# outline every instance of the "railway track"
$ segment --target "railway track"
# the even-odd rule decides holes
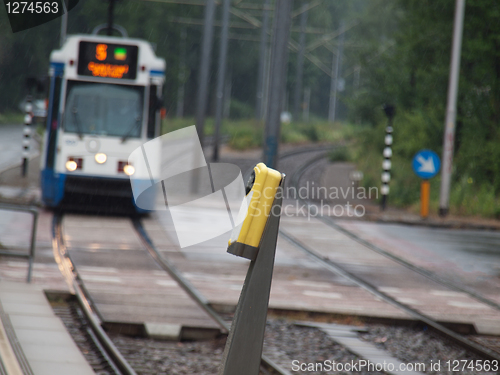
[[[102,361],[107,363],[108,372],[116,374],[135,374],[134,370],[124,357],[117,349],[101,327],[102,320],[98,314],[82,282],[65,246],[61,227],[62,215],[55,215],[53,222],[53,242],[54,256],[71,289],[75,294],[87,320],[92,328],[89,334],[97,351],[101,353]],[[324,258],[308,246],[284,230],[280,230],[280,234],[298,249],[306,254],[327,269],[347,279],[392,305],[402,310],[471,351],[477,353],[486,358],[500,360],[500,354],[483,346],[464,337],[448,329],[427,316],[394,299],[390,296],[378,290],[376,286],[364,280],[353,273],[347,271],[341,265]],[[145,249],[161,268],[170,275],[199,306],[211,316],[220,327],[222,332],[229,332],[229,326],[226,322],[210,305],[208,301],[175,267],[169,260],[159,253],[144,227],[140,219],[132,218],[133,226]],[[281,154],[281,159],[309,153],[319,153],[291,173],[290,184],[297,186],[305,172],[319,161],[324,159],[326,152],[330,147],[322,148],[308,148]],[[281,367],[268,357],[263,356],[262,361],[261,374],[291,374]],[[373,245],[363,240],[336,224],[328,218],[320,218],[328,225],[344,233],[374,251]],[[408,263],[410,269],[427,277],[428,271],[419,268],[401,258],[402,264]],[[380,254],[385,255],[385,250],[378,249]],[[457,286],[455,290],[464,291]],[[440,284],[450,287],[445,282]],[[309,202],[303,201],[309,207]],[[386,254],[392,259],[391,254]]]
[[[62,274],[65,278],[71,291],[75,294],[79,305],[84,314],[89,326],[89,336],[92,341],[97,352],[101,355],[102,361],[107,364],[108,372],[118,375],[137,375],[134,370],[113,343],[101,326],[101,320],[93,306],[93,304],[79,276],[76,268],[66,248],[62,231],[62,214],[55,214],[53,219],[52,228],[52,237],[54,257]]]
[[[500,361],[500,353],[467,338],[447,328],[430,317],[398,301],[389,295],[379,290],[376,286],[344,268],[341,264],[324,257],[312,248],[303,243],[294,236],[280,228],[280,235],[299,249],[332,272],[345,278],[379,298],[403,311],[437,331],[463,347],[486,358]],[[373,251],[379,254],[387,257],[401,265],[443,286],[466,294],[480,302],[499,310],[500,306],[496,303],[488,299],[461,286],[444,279],[399,257],[395,256],[364,240],[355,234],[337,224],[329,217],[318,216],[318,220],[320,220],[329,226],[343,233]],[[292,186],[298,189],[300,180],[307,170],[326,157],[326,153],[324,152],[315,156],[304,163],[293,173],[290,180]],[[311,206],[310,202],[299,197],[299,201],[307,206],[308,211]],[[292,152],[284,156],[286,157],[292,157],[297,155]]]
[[[449,288],[455,291],[467,294],[472,298],[493,308],[500,311],[500,304],[477,293],[469,289],[465,286],[452,282],[441,277],[400,257],[390,253],[371,243],[361,238],[354,233],[338,225],[332,218],[328,217],[318,216],[319,220],[339,231],[365,246],[375,252],[391,259],[411,270],[420,274],[431,280]],[[291,177],[291,184],[297,188],[300,180],[304,173],[316,163],[324,159],[326,154],[322,154],[315,157],[303,164]],[[310,202],[307,201],[299,197],[300,201],[310,207]],[[294,156],[292,153],[288,156]]]
[[[52,230],[54,258],[70,289],[76,296],[79,305],[88,323],[88,339],[92,341],[92,345],[101,358],[100,362],[105,364],[108,373],[119,375],[136,375],[135,371],[130,364],[115,346],[110,338],[102,328],[102,320],[97,311],[90,295],[83,284],[75,264],[72,260],[64,242],[62,227],[62,214],[56,214],[53,219]],[[208,301],[175,267],[172,263],[160,255],[153,242],[144,228],[140,219],[131,218],[133,225],[144,247],[159,266],[170,275],[187,294],[221,327],[221,332],[228,333],[231,328],[228,324],[210,305]],[[266,356],[262,356],[262,373],[274,375],[289,375],[291,373]]]
[[[221,326],[223,332],[229,332],[230,327],[220,314],[219,314],[210,306],[209,302],[175,267],[170,261],[160,254],[142,224],[141,220],[137,219],[133,219],[134,227],[149,253],[162,268],[191,296],[197,303],[205,311]],[[283,375],[290,375],[292,374],[265,355],[262,355],[262,366],[266,369],[272,371],[272,374]]]

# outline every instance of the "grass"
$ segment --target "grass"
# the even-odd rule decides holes
[[[328,155],[330,162],[347,162],[352,160],[351,156],[347,147],[338,147],[331,151]]]
[[[439,146],[430,147],[432,141],[427,134],[429,128],[427,121],[423,121],[418,114],[402,114],[400,118],[395,118],[393,151],[389,199],[390,205],[408,209],[418,214],[420,205],[420,189],[421,179],[414,174],[411,164],[414,154],[419,150],[425,148],[433,148],[440,155]],[[493,185],[486,183],[480,184],[475,182],[472,177],[466,175],[458,177],[456,167],[452,182],[449,205],[450,213],[463,216],[477,216],[500,219],[500,197],[495,192]],[[385,122],[375,127],[367,127],[357,133],[349,151],[358,169],[364,172],[363,185],[367,188],[381,185],[381,179],[385,130]],[[441,179],[439,174],[430,180],[431,185],[430,200],[430,212],[438,213],[439,207],[439,202]]]
[[[358,133],[359,134],[363,127],[338,123],[332,124],[324,120],[314,120],[308,123],[298,122],[294,122],[287,124],[281,124],[280,143],[291,144],[328,143],[336,143],[342,141],[354,139]],[[252,119],[241,119],[237,120],[224,120],[221,129],[221,134],[229,136],[229,146],[237,150],[242,150],[261,147],[264,139],[264,122]],[[164,120],[162,127],[162,132],[164,133],[172,131],[195,124],[194,118],[173,118]],[[205,122],[205,135],[212,135],[214,131],[214,118],[207,118]]]
[[[288,144],[335,143],[346,143],[350,146],[340,147],[330,153],[329,158],[331,162],[353,161],[364,174],[363,185],[367,188],[381,186],[381,179],[385,130],[385,122],[379,124],[375,127],[339,123],[331,124],[324,120],[314,119],[310,123],[296,122],[281,125],[281,142]],[[419,113],[407,113],[395,118],[395,127],[389,200],[391,206],[402,207],[418,213],[420,202],[420,187],[421,179],[414,174],[411,165],[413,155],[422,148],[435,148],[439,155],[438,149],[429,145],[432,139],[436,138],[429,130],[429,119]],[[487,217],[500,219],[500,198],[496,195],[492,186],[487,184],[478,184],[469,176],[465,176],[453,181],[450,193],[450,213],[458,215]],[[220,134],[229,135],[229,146],[238,151],[262,146],[264,125],[262,121],[248,120],[224,120]],[[437,212],[439,208],[439,191],[441,182],[439,174],[431,180],[430,212]],[[162,129],[164,133],[195,124],[194,118],[164,120]],[[205,122],[205,135],[213,135],[214,119],[208,118]]]
[[[19,124],[23,123],[24,119],[24,114],[20,112],[7,112],[5,113],[0,113],[0,125],[7,124]]]

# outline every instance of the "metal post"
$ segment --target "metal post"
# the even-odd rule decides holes
[[[266,60],[267,54],[268,34],[269,14],[269,10],[270,0],[264,0],[264,4],[262,20],[262,24],[260,40],[260,50],[258,70],[257,83],[256,106],[256,117],[259,121],[264,117],[264,90],[266,78]]]
[[[185,79],[186,77],[185,71],[186,69],[185,65],[186,55],[186,41],[187,33],[184,27],[181,32],[180,43],[180,54],[179,69],[178,78],[179,84],[177,96],[176,117],[181,118],[183,117],[184,107]]]
[[[31,94],[26,97],[25,112],[24,122],[23,139],[23,150],[22,157],[23,155],[22,172],[22,176],[25,177],[27,173],[30,147],[31,137],[32,112],[33,108]]]
[[[429,213],[430,188],[430,181],[428,180],[422,180],[421,183],[421,202],[420,213],[422,218],[427,218]]]
[[[222,21],[221,38],[220,42],[219,61],[216,94],[216,111],[213,156],[213,161],[218,161],[219,157],[219,140],[220,128],[222,120],[224,101],[224,91],[225,77],[227,58],[228,40],[229,18],[229,14],[230,0],[223,0]]]
[[[264,80],[264,84],[262,104],[262,115],[261,119],[265,119],[267,117],[268,109],[270,86],[269,81],[270,83],[270,78],[271,56],[271,47],[269,43],[266,47],[266,58],[264,72],[265,79]]]
[[[387,201],[387,197],[389,193],[389,187],[390,177],[392,150],[391,146],[393,142],[393,135],[392,137],[393,129],[392,125],[393,121],[393,117],[395,113],[395,109],[394,106],[385,104],[383,108],[388,119],[388,126],[386,127],[385,146],[383,153],[384,159],[382,166],[383,166],[383,171],[381,177],[382,182],[381,191],[382,197],[381,204],[381,208],[383,212],[386,207]]]
[[[360,77],[361,65],[357,65],[354,70],[354,84],[353,82],[354,87],[356,90],[356,95],[358,94],[357,90],[359,89],[360,85]]]
[[[31,283],[32,277],[32,271],[33,263],[35,255],[36,237],[37,226],[38,220],[38,211],[34,209],[33,214],[33,224],[31,236],[30,248],[30,252],[28,260],[29,264],[28,269],[27,283]]]
[[[61,18],[61,24],[60,43],[60,47],[62,47],[65,41],[67,32],[67,31],[68,11],[66,7],[65,1],[62,1],[63,11],[64,12]]]
[[[204,28],[202,46],[202,52],[200,57],[198,90],[197,97],[196,122],[196,127],[202,148],[204,145],[204,124],[207,101],[209,77],[209,72],[210,68],[213,36],[213,25],[215,9],[215,0],[206,0],[204,20]]]
[[[465,0],[456,0],[456,4],[454,24],[453,41],[449,81],[447,104],[447,110],[445,124],[445,130],[444,134],[442,159],[443,163],[441,174],[440,205],[439,212],[440,216],[447,216],[449,209],[449,197],[453,158],[455,130],[456,114],[456,106],[458,90],[460,61],[465,5]]]
[[[341,69],[342,55],[343,51],[344,37],[344,23],[345,22],[341,21],[340,28],[340,39],[337,51],[336,59],[332,61],[332,67],[331,88],[329,108],[329,116],[328,118],[331,123],[335,122],[336,112],[336,106],[338,86],[339,76]]]
[[[113,25],[113,21],[114,5],[114,1],[116,0],[107,0],[109,1],[108,12],[108,22],[107,35],[110,36],[112,35]]]
[[[299,51],[298,52],[296,70],[296,78],[294,96],[294,111],[293,115],[295,120],[298,120],[301,106],[302,103],[301,98],[303,78],[304,52],[305,54],[305,31],[307,24],[307,20],[308,10],[309,4],[305,3],[302,7],[302,12],[300,20]]]
[[[280,135],[280,116],[282,109],[283,96],[286,82],[286,68],[288,56],[288,43],[291,21],[292,0],[276,0],[274,16],[273,36],[271,60],[270,73],[270,82],[269,103],[266,116],[265,129],[264,149],[263,156],[264,162],[268,167],[276,169],[279,137]]]
[[[226,74],[226,78],[224,96],[224,103],[223,118],[225,119],[229,118],[230,114],[231,95],[232,87],[232,73],[231,69],[229,69]]]
[[[4,204],[0,204],[0,210],[27,212],[33,215],[30,246],[29,254],[20,254],[16,252],[4,251],[0,250],[0,256],[4,255],[12,257],[28,258],[28,267],[27,282],[30,283],[32,279],[32,272],[33,264],[35,256],[36,240],[36,235],[38,219],[38,210],[34,207],[30,207],[19,205]]]
[[[251,261],[236,310],[223,355],[221,366],[218,375],[258,375],[260,367],[269,298],[274,262],[282,201],[282,195],[279,191],[274,201],[255,260]]]
[[[303,112],[303,121],[305,122],[309,122],[310,106],[311,89],[312,88],[308,87],[304,90],[304,98],[305,106]]]

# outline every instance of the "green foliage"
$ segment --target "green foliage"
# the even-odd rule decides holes
[[[336,128],[326,121],[316,121],[311,123],[307,123],[295,122],[281,125],[281,142],[289,144],[300,144],[320,142],[325,143],[332,143],[355,139],[366,127],[344,124],[341,127],[338,123]],[[241,150],[258,147],[262,146],[264,124],[258,121],[249,119],[227,119],[222,122],[221,134],[230,136],[229,145],[236,149]],[[190,117],[185,118],[168,118],[163,121],[162,128],[163,133],[169,132],[195,124],[195,120]],[[212,135],[214,130],[214,118],[207,118],[205,122],[205,135]]]
[[[254,108],[247,103],[245,103],[235,99],[232,99],[230,103],[230,117],[233,119],[248,119],[253,117],[255,110]]]
[[[261,145],[261,143],[257,137],[255,137],[255,132],[250,128],[241,128],[232,135],[229,142],[229,146],[237,150],[243,150],[248,149],[255,148]]]
[[[324,120],[316,119],[308,123],[300,122],[293,122],[289,124],[282,124],[281,129],[281,141],[285,143],[324,142],[333,143],[337,143],[341,141],[348,141],[354,139],[363,127],[346,123],[342,124],[338,123],[332,124]]]
[[[500,199],[495,195],[495,191],[491,185],[478,185],[472,177],[463,176],[453,187],[450,193],[451,212],[456,214],[465,215],[482,215],[488,217],[492,217],[500,219]]]
[[[237,150],[241,150],[258,147],[262,146],[263,132],[262,134],[263,127],[261,123],[253,120],[241,120],[237,122],[233,121],[228,121],[224,123],[222,128],[224,133],[229,134],[230,137],[229,142],[229,146]]]
[[[292,128],[288,129],[282,130],[281,135],[281,143],[296,144],[300,144],[307,143],[309,140],[307,136],[302,132],[299,130]]]
[[[362,14],[360,28],[353,32],[352,39],[360,40],[363,35],[366,42],[355,56],[361,68],[359,87],[347,88],[348,97],[344,102],[350,110],[349,119],[369,123],[374,127],[373,131],[365,130],[358,141],[355,158],[369,180],[379,186],[380,182],[384,129],[387,121],[381,109],[383,103],[395,103],[397,115],[394,120],[394,139],[389,202],[405,206],[418,204],[420,181],[411,171],[411,160],[417,151],[424,148],[433,150],[441,154],[446,106],[455,2],[445,0],[392,0],[367,6],[368,13]],[[453,173],[450,206],[452,212],[469,215],[479,214],[491,217],[499,216],[500,175],[500,48],[500,4],[484,0],[471,0],[466,2],[458,100]],[[437,210],[440,180],[438,175],[431,181],[431,207]],[[376,31],[375,25],[380,25],[385,30]],[[377,6],[383,6],[383,10],[376,10]]]
[[[0,125],[3,124],[19,124],[23,123],[24,115],[20,112],[9,112],[5,113],[0,113]]]
[[[238,150],[243,150],[262,146],[262,140],[263,136],[262,131],[263,125],[259,122],[252,120],[244,119],[246,120],[224,120],[221,129],[221,134],[229,137],[228,145],[231,147]],[[186,117],[188,118],[168,118],[162,121],[162,132],[163,134],[196,124],[193,118]],[[206,118],[204,129],[205,135],[213,135],[214,131],[214,118]]]
[[[334,149],[328,154],[329,161],[333,162],[346,162],[351,161],[351,156],[347,147],[338,147]]]
[[[433,116],[430,111],[425,112],[415,111],[398,114],[394,119],[393,150],[389,202],[393,205],[402,207],[417,206],[420,200],[420,187],[421,179],[414,174],[411,163],[415,153],[424,148],[430,149],[441,155],[441,146],[442,135],[432,136],[432,129],[440,129],[433,123],[439,118],[439,114]],[[476,179],[475,175],[483,176],[482,172],[473,174],[480,158],[490,160],[495,168],[494,159],[497,154],[495,150],[474,150],[467,153],[463,150],[455,159],[457,167],[461,164],[464,158],[472,161],[471,174],[455,174],[457,179],[452,185],[450,196],[450,211],[455,214],[466,215],[479,215],[500,218],[500,200],[493,184],[480,179]],[[365,177],[363,182],[365,187],[380,186],[380,178],[382,167],[385,130],[386,122],[380,122],[376,127],[363,129],[358,133],[358,137],[354,146],[354,159],[360,170],[364,171]],[[440,174],[431,180],[430,208],[436,213],[439,205]],[[476,158],[471,159],[474,154]],[[487,169],[486,165],[482,170]]]

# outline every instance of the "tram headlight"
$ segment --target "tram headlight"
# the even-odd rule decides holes
[[[95,155],[95,161],[100,164],[101,164],[105,163],[107,159],[107,155],[103,153],[98,153],[96,154]]]
[[[132,165],[128,164],[123,167],[123,171],[126,175],[130,176],[134,174],[135,173],[135,169]]]
[[[77,168],[77,163],[73,160],[68,160],[65,165],[66,169],[71,172],[76,170]]]

